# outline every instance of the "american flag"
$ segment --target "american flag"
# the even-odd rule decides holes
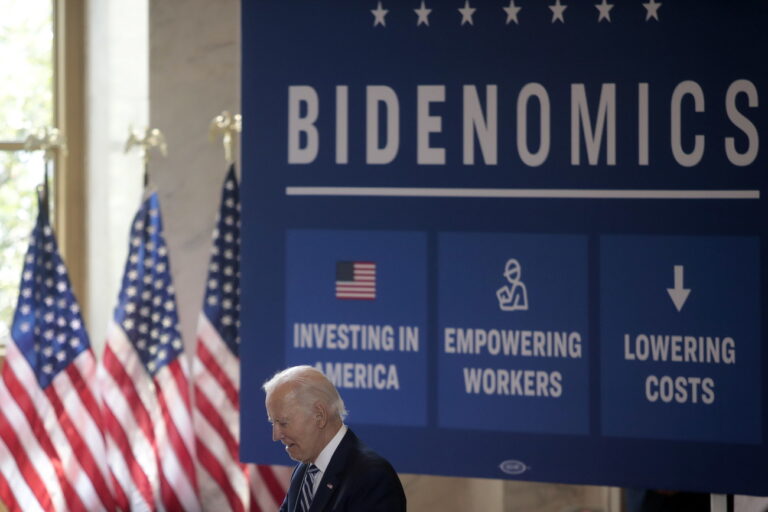
[[[96,383],[97,366],[64,265],[48,220],[45,207],[39,204],[39,213],[25,258],[18,301],[12,325],[12,338],[8,346],[0,380],[0,499],[13,511],[81,511],[113,510]]]
[[[233,165],[227,175],[223,187],[220,210],[214,235],[203,308],[199,318],[196,356],[193,362],[194,396],[195,400],[194,421],[199,469],[200,495],[204,510],[227,511],[260,511],[277,510],[285,495],[290,477],[290,467],[243,465],[239,460],[239,376],[240,370],[239,347],[239,294],[240,213],[239,192]]]
[[[144,201],[133,222],[130,238],[130,246],[118,302],[109,328],[100,372],[108,462],[115,482],[115,499],[123,510],[175,510],[194,511],[200,509],[195,471],[193,434],[190,405],[188,375],[178,324],[175,296],[169,266],[168,252],[162,232],[162,222],[157,194],[153,193]]]
[[[336,278],[335,287],[337,299],[348,299],[371,300],[376,299],[376,264],[373,262],[349,261],[338,261],[336,265]]]

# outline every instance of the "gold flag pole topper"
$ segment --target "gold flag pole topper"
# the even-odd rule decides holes
[[[148,128],[144,131],[140,130],[135,130],[129,127],[129,136],[126,142],[124,153],[128,153],[133,147],[138,147],[141,152],[144,166],[144,188],[148,183],[148,165],[150,157],[150,149],[157,148],[165,158],[167,155],[167,145],[164,136],[160,130],[156,128]]]
[[[49,187],[48,183],[51,172],[50,168],[56,151],[60,150],[63,156],[67,155],[66,141],[65,137],[61,131],[53,127],[43,127],[38,129],[36,133],[29,135],[25,141],[24,149],[29,152],[42,150],[44,153],[44,171],[41,202],[47,213],[50,213],[49,196]]]
[[[212,119],[209,131],[210,140],[214,141],[217,135],[221,135],[223,139],[223,143],[225,154],[225,158],[228,164],[233,164],[235,160],[236,148],[236,135],[242,131],[242,116],[239,114],[232,115],[229,111],[224,111]]]

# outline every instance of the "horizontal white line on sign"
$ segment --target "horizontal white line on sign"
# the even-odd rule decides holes
[[[760,190],[658,190],[636,189],[500,189],[478,188],[419,188],[397,187],[333,187],[289,186],[284,190],[287,196],[370,196],[393,197],[500,198],[559,198],[582,199],[742,199],[751,200],[760,199]]]

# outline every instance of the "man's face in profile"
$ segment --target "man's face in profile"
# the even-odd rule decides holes
[[[266,399],[266,406],[268,418],[272,425],[272,439],[283,443],[290,458],[296,461],[308,463],[314,461],[322,448],[321,430],[318,425],[317,416],[298,402],[288,384],[277,387]]]

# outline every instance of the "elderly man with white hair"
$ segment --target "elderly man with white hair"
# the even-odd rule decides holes
[[[267,414],[272,427],[273,440],[282,442],[290,458],[299,462],[293,472],[288,493],[280,509],[281,512],[363,511],[406,511],[406,499],[398,476],[388,461],[365,446],[343,422],[347,413],[342,399],[333,384],[318,370],[310,366],[295,366],[279,372],[264,384]]]

